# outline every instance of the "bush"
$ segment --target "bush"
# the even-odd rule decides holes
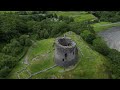
[[[21,15],[27,15],[27,12],[25,11],[18,11],[17,13]]]
[[[90,44],[92,44],[93,40],[97,37],[89,31],[87,30],[85,30],[80,34],[85,41]]]
[[[22,46],[30,46],[32,43],[31,38],[30,40],[29,35],[23,35],[19,37],[19,41]]]
[[[4,78],[8,75],[11,70],[11,69],[8,68],[10,67],[5,67],[1,69],[0,72],[0,78]]]
[[[107,56],[108,55],[110,50],[108,46],[106,45],[105,41],[104,41],[99,37],[98,37],[94,40],[93,41],[93,45],[95,50],[103,55]]]
[[[114,76],[114,78],[120,78],[120,52],[114,49],[111,49],[107,57],[110,59],[111,66],[110,67],[111,72]]]
[[[73,17],[64,16],[60,15],[62,16],[59,16],[59,20],[62,21],[66,22],[67,23],[73,22],[74,21]]]
[[[120,11],[97,11],[93,14],[97,17],[99,17],[97,18],[101,21],[111,22],[115,22],[120,21]]]
[[[45,39],[49,37],[48,31],[46,30],[45,29],[44,36]]]
[[[18,62],[18,58],[17,60],[16,58],[9,55],[5,55],[4,53],[0,53],[0,78],[2,78],[6,77],[16,64]]]
[[[23,48],[20,44],[16,39],[12,39],[10,43],[5,45],[2,50],[3,53],[10,55],[15,56],[19,55],[22,51]]]

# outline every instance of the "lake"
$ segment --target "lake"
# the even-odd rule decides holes
[[[119,51],[120,51],[120,27],[113,27],[111,28],[110,28],[104,31],[99,32],[98,35],[102,37],[106,42],[109,47],[113,49],[115,49]]]

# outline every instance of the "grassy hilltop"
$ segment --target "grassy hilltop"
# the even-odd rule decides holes
[[[68,12],[62,11],[50,11],[51,13],[55,13],[59,16],[66,16],[73,17],[75,22],[79,22],[87,20],[93,20],[97,18],[95,16],[84,11],[66,11]]]
[[[17,78],[29,78],[29,76],[37,72],[42,71],[41,73],[34,75],[31,77],[32,79],[39,78],[44,78],[42,79],[51,78],[61,78],[65,79],[70,78],[70,79],[73,78],[87,78],[91,79],[92,78],[109,78],[108,72],[107,71],[106,64],[108,64],[107,59],[103,58],[105,57],[101,55],[95,51],[94,51],[90,48],[89,47],[86,42],[82,41],[84,40],[79,36],[72,32],[71,34],[68,32],[65,34],[72,39],[72,40],[76,42],[79,52],[79,62],[75,65],[77,66],[73,66],[68,69],[65,69],[61,67],[57,66],[47,70],[46,69],[51,67],[55,65],[54,60],[54,47],[53,45],[55,38],[46,39],[35,42],[29,49],[26,55],[18,64],[9,75],[8,78],[13,78],[11,79]],[[27,65],[23,63],[26,59],[28,61],[28,65]]]

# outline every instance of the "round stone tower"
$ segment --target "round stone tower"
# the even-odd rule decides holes
[[[77,60],[78,54],[78,50],[76,46],[76,43],[69,38],[67,37],[60,37],[56,39],[55,44],[55,63],[59,66],[66,67],[64,68],[71,66],[71,65],[75,65],[78,59]]]

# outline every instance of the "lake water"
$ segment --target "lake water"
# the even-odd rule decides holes
[[[113,27],[104,31],[99,32],[98,35],[102,37],[103,37],[103,38],[106,42],[109,47],[113,49],[115,49],[119,51],[120,51],[120,27]]]

